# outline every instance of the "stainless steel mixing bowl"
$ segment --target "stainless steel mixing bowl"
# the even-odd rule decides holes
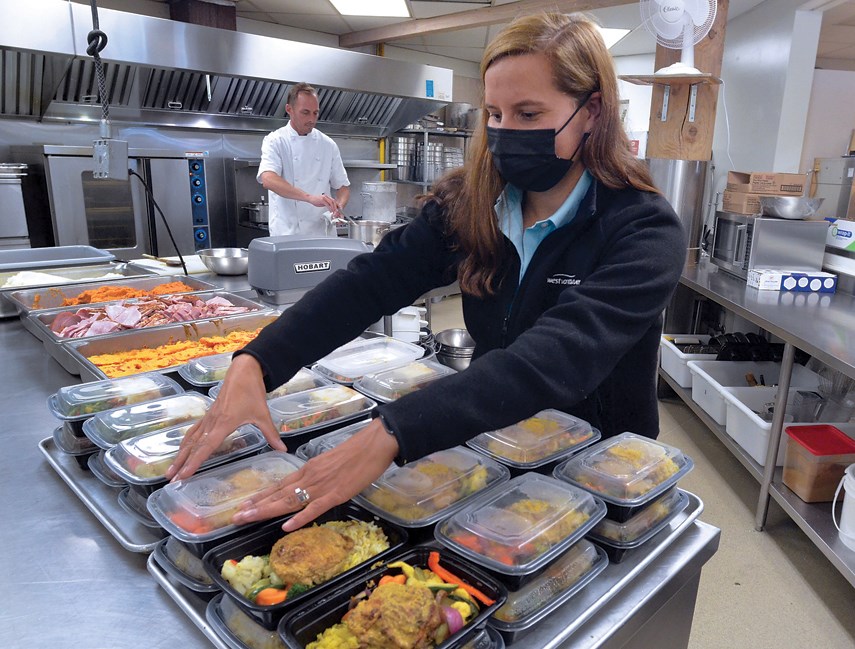
[[[804,219],[809,217],[816,213],[824,199],[792,196],[770,196],[760,198],[761,210],[763,214],[788,219]]]
[[[248,266],[248,250],[245,248],[214,248],[197,251],[197,253],[206,267],[213,272],[219,275],[239,275],[246,274]]]

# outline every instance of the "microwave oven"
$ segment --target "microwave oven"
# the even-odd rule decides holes
[[[745,279],[752,268],[777,268],[807,271],[818,271],[822,269],[828,226],[826,221],[793,220],[755,215],[740,214],[717,211],[711,257],[712,262],[723,270]]]

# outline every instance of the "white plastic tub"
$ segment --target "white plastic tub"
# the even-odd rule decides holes
[[[688,361],[701,360],[715,360],[718,354],[685,354],[679,350],[672,340],[678,341],[682,338],[698,339],[701,344],[708,344],[710,336],[706,335],[685,334],[662,334],[660,341],[660,363],[663,371],[676,381],[681,388],[690,388],[692,384],[692,375],[687,365]]]
[[[727,411],[723,392],[725,388],[749,387],[745,377],[750,371],[758,381],[763,378],[767,386],[776,385],[779,381],[781,364],[768,361],[761,362],[745,361],[689,361],[687,365],[692,375],[692,398],[718,425],[726,425]],[[819,375],[796,363],[793,367],[790,387],[803,389],[816,390],[819,386]]]
[[[769,435],[771,430],[771,421],[767,422],[754,411],[762,411],[765,403],[776,401],[777,387],[742,387],[724,389],[723,393],[726,404],[726,433],[761,466],[765,465]],[[793,422],[792,407],[796,389],[789,391],[784,423],[785,428]],[[776,466],[783,466],[786,444],[780,444],[777,458]]]

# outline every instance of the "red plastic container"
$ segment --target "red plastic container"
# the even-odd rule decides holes
[[[827,502],[833,500],[835,491],[847,466],[855,462],[855,441],[836,427],[829,425],[818,424],[807,426],[790,426],[786,428],[787,442],[783,476],[783,483],[806,502]]]

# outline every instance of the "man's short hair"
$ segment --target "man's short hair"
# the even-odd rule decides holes
[[[305,82],[299,82],[290,88],[287,98],[287,104],[294,107],[299,94],[305,92],[318,97],[318,92],[314,87]]]

